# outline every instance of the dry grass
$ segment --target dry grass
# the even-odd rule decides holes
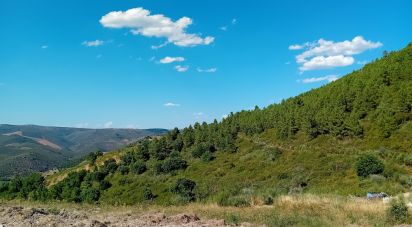
[[[346,226],[350,225],[363,226],[387,226],[385,212],[388,205],[379,200],[377,201],[371,201],[359,198],[352,198],[332,196],[318,196],[306,194],[305,195],[289,196],[282,196],[275,199],[273,205],[258,205],[240,208],[234,207],[221,207],[215,204],[210,204],[194,203],[183,206],[165,206],[147,205],[125,206],[111,206],[102,204],[96,205],[61,203],[47,203],[17,202],[19,201],[5,202],[9,205],[16,205],[34,207],[40,207],[52,209],[73,209],[99,213],[107,215],[126,214],[128,213],[139,214],[155,212],[160,212],[168,215],[172,215],[184,213],[192,214],[193,213],[204,219],[224,219],[235,224],[246,222],[257,224],[264,224],[270,226]]]

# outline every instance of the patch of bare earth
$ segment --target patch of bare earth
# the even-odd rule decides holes
[[[195,227],[199,226],[210,227],[228,226],[224,220],[201,220],[196,214],[181,214],[169,216],[159,212],[146,213],[142,214],[141,213],[125,212],[120,213],[116,212],[101,212],[95,210],[59,209],[29,208],[18,206],[0,205],[0,226],[10,227],[13,226],[54,226],[72,226],[95,227],[118,226],[116,227],[137,226],[178,226]]]

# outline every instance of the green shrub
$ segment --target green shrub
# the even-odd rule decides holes
[[[81,191],[81,199],[83,202],[92,203],[97,202],[100,196],[100,191],[96,189],[92,188],[86,188]]]
[[[387,218],[389,222],[394,223],[404,223],[407,219],[409,215],[408,210],[408,208],[403,199],[399,199],[401,200],[396,200],[392,201],[390,206],[387,211]]]
[[[178,180],[177,181],[171,191],[176,194],[180,195],[181,197],[185,199],[185,201],[190,202],[195,201],[196,197],[194,192],[193,192],[196,186],[196,184],[193,180],[183,178]]]
[[[131,172],[133,172],[135,174],[140,174],[144,173],[147,169],[146,163],[145,163],[142,161],[137,161],[133,164],[132,164],[130,168],[131,168]]]
[[[410,154],[411,155],[407,155],[404,159],[404,161],[405,165],[412,166],[412,155]]]
[[[121,167],[120,165],[118,169],[119,171],[122,175],[125,175],[129,173],[129,167],[121,165]]]
[[[105,161],[103,166],[102,168],[102,172],[107,173],[113,173],[117,170],[118,166],[115,160],[113,159],[109,159]]]
[[[366,154],[359,157],[356,163],[356,167],[357,175],[361,177],[366,177],[370,175],[371,174],[379,174],[383,173],[384,169],[384,165],[382,161],[375,156],[370,154]]]
[[[156,169],[157,173],[169,173],[175,170],[185,169],[187,166],[187,162],[183,159],[179,156],[173,156],[166,159],[156,164]]]
[[[272,205],[274,201],[272,197],[273,196],[265,196],[264,199],[264,204],[267,205]]]
[[[145,187],[143,191],[143,198],[146,200],[153,200],[155,197],[150,188],[149,187]]]
[[[201,157],[202,161],[207,162],[211,161],[215,159],[215,157],[213,153],[209,151],[206,151],[208,152],[203,153]]]
[[[232,224],[230,225],[238,226],[240,221],[239,222],[239,218],[238,216],[233,214],[229,214],[226,219],[225,219],[227,223]]]

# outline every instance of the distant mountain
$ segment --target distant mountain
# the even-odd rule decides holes
[[[25,174],[36,171],[45,171],[55,168],[65,166],[74,161],[79,159],[89,153],[96,150],[106,151],[118,149],[145,137],[164,134],[168,131],[164,129],[92,129],[59,127],[50,127],[31,125],[14,125],[0,124],[0,178],[7,178],[13,175],[21,174]]]

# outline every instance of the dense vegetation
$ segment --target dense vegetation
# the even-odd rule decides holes
[[[270,204],[274,197],[280,194],[309,192],[363,195],[366,191],[383,191],[394,194],[409,190],[412,186],[411,167],[412,157],[412,43],[402,51],[390,53],[363,68],[327,85],[262,109],[257,107],[253,110],[231,114],[220,122],[196,124],[180,130],[176,128],[160,138],[148,138],[117,152],[105,155],[93,154],[81,165],[73,171],[59,173],[45,180],[37,174],[24,179],[16,178],[0,187],[0,194],[6,198],[53,199],[77,202],[98,202],[116,204],[132,204],[142,202],[154,202],[160,204],[176,204],[194,201],[214,201],[221,205],[247,206],[253,203],[263,203]],[[34,181],[36,186],[28,186],[27,181]]]

